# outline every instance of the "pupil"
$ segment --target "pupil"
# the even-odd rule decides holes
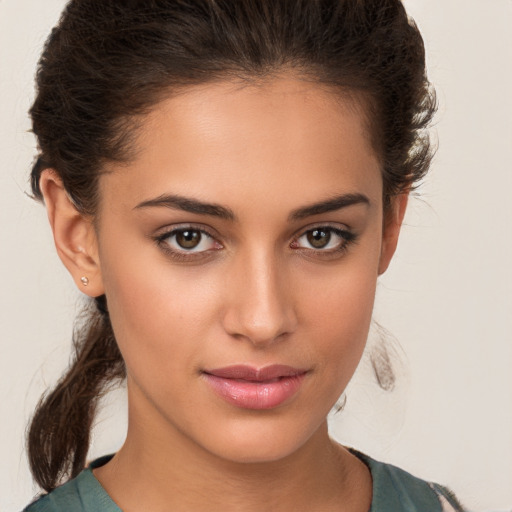
[[[176,238],[177,243],[181,247],[185,249],[191,249],[196,247],[199,243],[201,238],[201,234],[197,231],[182,231],[177,233]]]
[[[319,229],[315,229],[308,233],[307,237],[309,242],[313,247],[317,248],[321,248],[325,247],[329,243],[331,236],[330,232],[323,230]]]

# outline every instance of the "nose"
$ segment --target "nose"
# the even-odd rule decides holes
[[[270,255],[260,253],[244,258],[242,256],[226,277],[226,289],[228,297],[223,318],[224,329],[233,337],[246,340],[258,347],[265,347],[295,331],[297,324],[297,317],[293,302],[292,286],[290,286],[289,273]]]

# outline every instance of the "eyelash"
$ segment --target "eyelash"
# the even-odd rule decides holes
[[[219,250],[223,248],[222,244],[216,241],[215,236],[204,227],[192,225],[183,225],[172,229],[154,237],[156,243],[168,256],[175,260],[188,262],[206,258],[214,251]],[[321,230],[327,232],[331,235],[338,236],[341,240],[339,246],[329,249],[320,249],[301,247],[292,248],[297,251],[308,254],[315,253],[315,256],[326,257],[338,257],[347,251],[350,245],[356,243],[358,236],[353,232],[328,225],[317,225],[302,231],[300,235],[296,237],[290,245],[290,247],[303,237],[316,230]],[[218,244],[218,248],[211,250],[198,251],[176,250],[171,248],[168,239],[186,231],[197,232],[210,238]]]

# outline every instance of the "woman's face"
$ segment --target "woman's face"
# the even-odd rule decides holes
[[[101,200],[97,235],[98,263],[116,337],[127,366],[130,412],[130,434],[151,440],[182,439],[196,448],[233,461],[262,461],[279,459],[299,449],[325,431],[326,416],[354,373],[364,347],[370,323],[377,276],[386,268],[397,240],[383,232],[382,183],[379,162],[370,145],[361,108],[349,100],[343,100],[318,85],[284,77],[263,84],[243,86],[227,82],[194,87],[159,104],[144,122],[137,142],[138,152],[131,164],[111,167],[99,182]]]

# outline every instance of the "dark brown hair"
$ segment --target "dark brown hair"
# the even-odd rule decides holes
[[[40,176],[43,169],[55,168],[75,206],[85,215],[94,216],[98,202],[97,182],[106,161],[124,162],[133,157],[137,121],[159,101],[181,87],[219,80],[249,80],[265,78],[284,70],[363,98],[373,144],[381,159],[385,206],[389,205],[393,196],[414,187],[428,171],[431,154],[428,136],[424,131],[435,111],[435,100],[426,77],[424,47],[421,35],[398,0],[70,0],[47,41],[37,69],[37,96],[30,112],[40,152],[31,174],[32,193],[41,200]],[[28,435],[29,460],[36,481],[49,491],[66,478],[75,476],[84,466],[96,402],[111,381],[123,378],[125,369],[110,324],[105,297],[99,297],[75,336],[75,354],[73,363],[52,392],[43,397],[34,416]]]

